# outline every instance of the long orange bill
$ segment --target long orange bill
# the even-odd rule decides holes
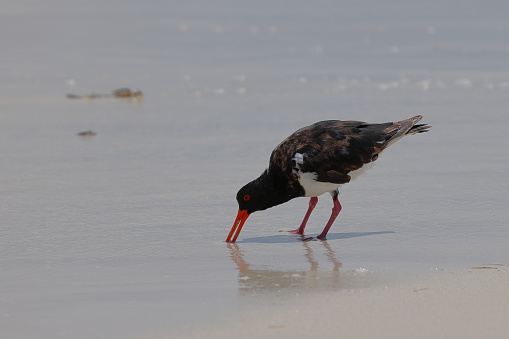
[[[229,234],[227,238],[226,237],[226,242],[235,242],[245,222],[249,216],[250,214],[246,211],[248,210],[239,210],[237,216]]]

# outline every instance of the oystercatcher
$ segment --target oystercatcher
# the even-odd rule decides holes
[[[303,235],[306,224],[321,194],[328,192],[332,195],[333,204],[332,213],[324,229],[317,238],[323,240],[342,208],[338,198],[340,186],[349,182],[370,168],[383,150],[404,136],[428,131],[431,126],[424,124],[417,124],[423,117],[419,115],[402,121],[374,124],[357,121],[346,121],[332,120],[322,121],[300,129],[281,142],[274,150],[271,155],[268,168],[256,179],[247,184],[238,191],[236,198],[239,205],[239,211],[226,241],[235,242],[245,222],[251,213],[269,208],[286,202],[297,197],[310,197],[309,207],[299,228],[289,232]]]

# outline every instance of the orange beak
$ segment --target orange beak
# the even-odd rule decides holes
[[[229,234],[227,238],[226,237],[226,242],[235,242],[245,222],[249,216],[250,214],[246,211],[248,210],[239,210],[236,218]]]

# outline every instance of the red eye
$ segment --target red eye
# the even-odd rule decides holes
[[[250,195],[244,195],[243,199],[245,200],[243,201],[249,201],[251,197]]]

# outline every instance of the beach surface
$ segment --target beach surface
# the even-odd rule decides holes
[[[300,336],[317,332],[332,337],[437,337],[500,336],[507,318],[507,266],[509,262],[509,132],[509,26],[507,18],[509,2],[440,0],[296,1],[256,1],[74,0],[25,0],[0,3],[0,314],[0,338],[37,339],[167,338],[193,336]],[[235,198],[238,189],[264,172],[274,147],[297,129],[322,120],[357,120],[371,123],[401,120],[423,114],[422,122],[432,126],[429,132],[406,137],[391,146],[368,172],[340,189],[341,212],[324,241],[306,241],[286,231],[299,227],[310,199],[299,198],[250,216],[235,244],[224,243],[239,208]],[[331,214],[332,201],[327,193],[320,197],[306,228],[307,236],[317,236]],[[127,98],[111,95],[121,87],[143,92],[143,96]]]
[[[360,289],[346,289],[332,293],[295,297],[285,305],[271,308],[262,308],[253,312],[232,315],[219,324],[171,337],[176,338],[287,338],[436,338],[506,338],[509,331],[509,272],[506,265],[486,265],[463,270],[437,270],[421,276],[402,280],[396,283]],[[156,338],[170,338],[164,335]]]

